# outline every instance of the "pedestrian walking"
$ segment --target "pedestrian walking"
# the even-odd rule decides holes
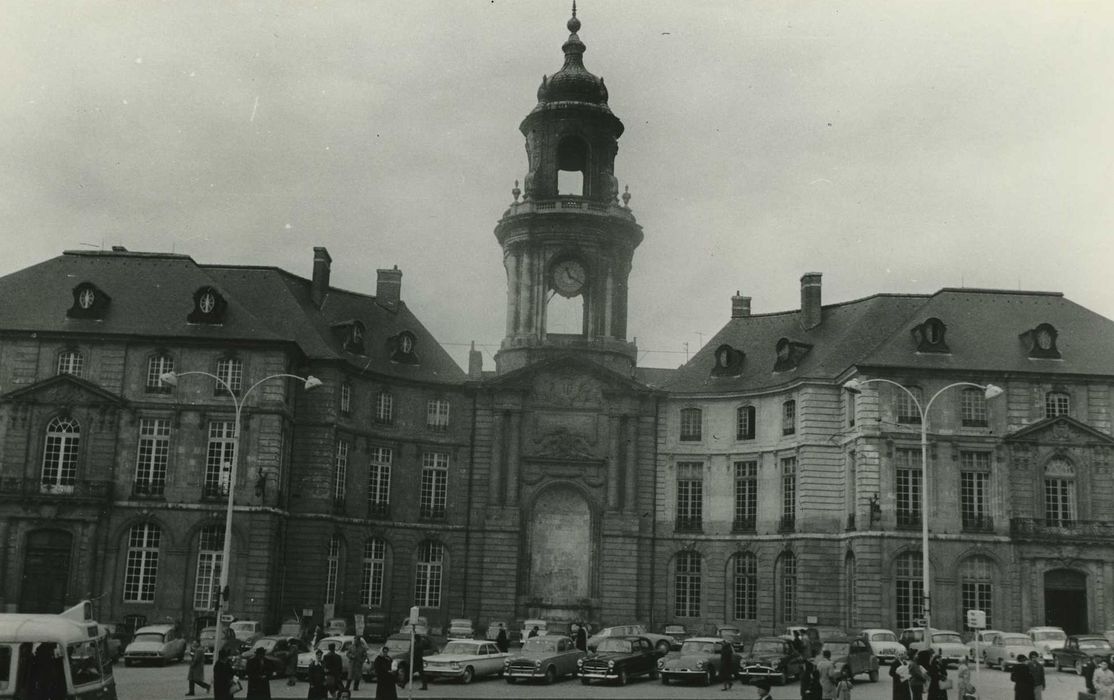
[[[803,663],[801,675],[801,686],[800,688],[801,700],[821,700],[822,690],[819,678],[819,674],[816,666],[811,659],[806,658]]]
[[[336,692],[342,687],[343,668],[344,664],[343,660],[337,652],[335,643],[328,644],[328,650],[323,656],[322,661],[325,671],[325,683],[326,689],[330,697],[335,696]]]
[[[921,650],[911,659],[908,665],[909,675],[909,688],[911,700],[920,700],[924,697],[925,691],[929,681],[927,665],[931,660],[932,654],[931,650]]]
[[[1043,692],[1045,685],[1045,673],[1043,660],[1038,652],[1031,652],[1029,656],[1028,665],[1032,681],[1033,693],[1034,700],[1042,700]]]
[[[392,663],[386,645],[383,645],[374,660],[373,665],[375,673],[376,683],[375,700],[397,700],[396,684],[397,680],[396,674],[392,671]]]
[[[421,635],[415,635],[414,640],[414,666],[412,671],[418,675],[421,683],[420,690],[428,690],[427,679],[424,670],[424,657],[426,654],[428,643]],[[412,674],[408,674],[407,682],[412,681]]]
[[[946,690],[951,685],[947,678],[946,664],[933,651],[927,667],[929,679],[928,688],[928,700],[948,700]]]
[[[1096,700],[1114,700],[1114,671],[1110,670],[1108,661],[1104,659],[1099,662],[1098,667],[1094,672],[1092,680],[1095,690]]]
[[[977,700],[977,691],[971,682],[971,674],[970,669],[965,662],[961,662],[957,671],[957,677],[955,686],[957,690],[957,700]]]
[[[846,664],[842,669],[839,680],[836,685],[834,696],[835,700],[851,700],[851,691],[853,683],[850,666]]]
[[[262,647],[258,647],[251,658],[246,662],[245,671],[247,682],[247,700],[270,700],[271,696],[269,681],[269,675],[266,663],[265,651]]]
[[[821,689],[821,696],[822,700],[833,700],[836,684],[839,678],[839,674],[831,660],[831,651],[825,648],[821,653],[821,659],[816,665],[816,670],[819,676],[819,681]]]
[[[721,690],[725,691],[732,688],[735,666],[735,659],[733,647],[727,640],[723,640],[721,644],[719,679],[722,683]]]
[[[578,628],[575,639],[575,646],[578,650],[586,652],[587,650],[587,634],[584,625],[578,625]]]
[[[287,677],[286,684],[289,688],[295,686],[297,681],[298,647],[294,644],[293,640],[290,640],[290,650],[287,656],[285,668],[285,673]]]
[[[910,691],[909,687],[910,673],[908,663],[903,655],[897,654],[890,666],[889,673],[892,679],[892,689],[891,700],[910,700]]]
[[[362,677],[363,669],[366,664],[368,655],[368,649],[362,637],[357,636],[354,642],[346,654],[348,661],[348,682],[345,686],[353,691],[358,690]]]
[[[307,678],[309,687],[307,694],[307,700],[324,700],[329,695],[326,686],[326,673],[322,661],[323,654],[320,650],[316,650],[307,670]]]
[[[500,623],[496,639],[496,647],[503,653],[507,653],[509,649],[509,642],[506,630],[503,624]]]
[[[205,671],[204,652],[199,642],[195,640],[191,645],[190,652],[191,656],[187,675],[188,683],[188,689],[187,696],[195,695],[195,685],[209,691],[211,687],[205,680]]]
[[[221,648],[218,653],[218,659],[214,666],[212,688],[215,700],[232,700],[232,686],[234,678],[232,665],[229,660],[229,652],[227,648]]]
[[[1010,679],[1014,685],[1014,700],[1034,700],[1033,693],[1032,676],[1026,661],[1022,661],[1014,664],[1011,670]]]

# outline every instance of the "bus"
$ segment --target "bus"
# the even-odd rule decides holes
[[[0,614],[0,698],[61,697],[89,700],[117,700],[117,696],[111,657],[108,649],[106,632],[92,619],[90,602],[84,601],[58,614]]]

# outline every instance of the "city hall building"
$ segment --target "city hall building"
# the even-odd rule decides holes
[[[405,302],[401,270],[383,266],[372,289],[351,292],[330,285],[332,262],[326,247],[314,248],[308,278],[274,267],[201,264],[183,255],[112,250],[70,252],[0,278],[0,567],[0,603],[5,610],[58,611],[79,599],[92,598],[101,621],[179,619],[191,635],[214,618],[222,566],[231,567],[226,611],[276,627],[286,619],[362,618],[377,633],[395,626],[415,604],[436,628],[465,616],[479,626],[534,617],[607,623],[737,624],[751,637],[815,618],[820,624],[901,629],[921,616],[922,528],[928,523],[934,625],[961,630],[966,609],[982,609],[995,629],[1054,623],[1074,632],[1114,627],[1114,528],[1102,514],[1114,510],[1112,414],[1114,324],[1056,293],[945,288],[934,294],[884,294],[824,305],[820,273],[802,275],[800,308],[752,314],[750,295],[723,300],[725,324],[709,343],[677,370],[640,368],[627,324],[628,282],[644,234],[614,174],[623,123],[610,111],[605,83],[584,67],[579,19],[572,17],[561,69],[544,78],[520,127],[526,146],[525,177],[494,227],[507,281],[505,336],[491,368],[475,350],[460,369]],[[228,494],[234,497],[230,562],[222,561]],[[921,470],[921,434],[927,436],[927,470]]]

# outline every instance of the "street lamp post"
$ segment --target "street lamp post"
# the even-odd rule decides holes
[[[267,376],[254,383],[239,397],[227,382],[217,375],[204,371],[164,372],[159,378],[160,382],[172,386],[177,386],[180,377],[191,375],[202,375],[212,378],[226,391],[233,403],[235,411],[233,450],[227,487],[227,502],[223,546],[219,582],[219,589],[216,596],[216,629],[214,641],[213,660],[214,668],[218,661],[223,636],[221,632],[221,608],[222,598],[228,590],[231,550],[233,509],[237,467],[240,455],[240,442],[242,409],[248,396],[259,386],[269,380],[280,378],[291,378],[303,381],[306,391],[321,385],[322,381],[313,376],[302,377],[297,375],[282,373]]]
[[[971,382],[956,382],[945,386],[932,395],[926,404],[922,406],[915,393],[900,383],[884,378],[859,379],[854,378],[843,384],[843,388],[852,393],[860,393],[864,385],[877,382],[890,384],[899,388],[907,394],[919,412],[920,421],[921,473],[922,479],[921,490],[922,560],[922,599],[925,634],[925,648],[931,648],[930,574],[929,555],[928,505],[929,479],[927,467],[927,418],[933,402],[942,394],[950,389],[958,387],[975,387],[983,390],[985,398],[989,400],[1002,394],[1004,390],[993,384],[984,385]]]

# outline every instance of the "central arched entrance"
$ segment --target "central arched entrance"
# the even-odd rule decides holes
[[[591,515],[589,505],[581,493],[569,486],[556,486],[545,490],[538,497],[534,504],[529,533],[530,583],[529,598],[548,606],[574,608],[580,600],[590,597],[591,555]]]
[[[1070,569],[1053,569],[1044,574],[1044,604],[1046,625],[1062,627],[1067,634],[1085,633],[1089,630],[1087,606],[1087,583],[1085,573]]]

